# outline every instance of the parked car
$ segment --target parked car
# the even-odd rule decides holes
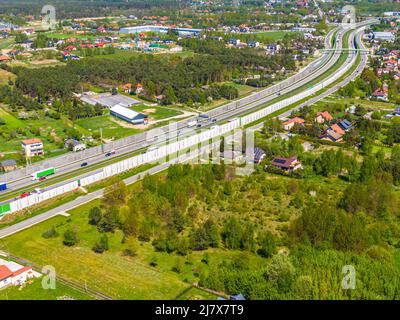
[[[28,196],[31,194],[28,192],[24,192],[26,193],[22,193],[20,196],[20,198],[23,198]]]

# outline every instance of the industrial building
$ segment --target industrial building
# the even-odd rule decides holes
[[[201,29],[183,28],[176,28],[165,26],[144,25],[142,26],[129,27],[121,28],[119,32],[122,34],[131,34],[142,33],[151,32],[162,33],[166,33],[171,29],[176,30],[179,34],[184,35],[186,34],[197,35],[202,31]]]
[[[120,105],[117,105],[111,108],[110,109],[110,114],[116,117],[132,124],[142,124],[146,122],[147,122],[147,116],[141,113],[139,113],[135,111]]]
[[[134,105],[141,104],[141,102],[135,99],[125,95],[119,94],[113,95],[110,93],[98,93],[87,92],[82,95],[80,99],[84,102],[94,106],[94,105],[98,104],[109,109],[117,105],[121,105],[127,107],[133,106]]]
[[[389,32],[374,32],[373,35],[375,40],[392,41],[394,41],[395,37],[395,35],[393,33]]]

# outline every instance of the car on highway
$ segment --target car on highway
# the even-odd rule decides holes
[[[197,120],[192,120],[194,121],[191,121],[187,123],[187,127],[190,128],[196,126],[197,122]]]
[[[39,181],[43,181],[46,180],[47,177],[45,176],[41,177],[37,180]]]
[[[152,147],[148,148],[147,152],[150,152],[158,149],[158,147],[156,146],[150,146]]]
[[[31,194],[38,194],[42,193],[42,190],[40,188],[36,188],[29,193]]]
[[[86,167],[88,164],[88,162],[84,162],[79,166],[82,167]]]
[[[25,192],[23,193],[18,197],[23,198],[28,196],[31,194],[29,192]]]
[[[196,125],[196,128],[198,128],[202,127],[202,124],[200,123]]]
[[[210,121],[213,123],[215,123],[217,120],[218,119],[214,118]]]
[[[115,150],[113,150],[105,154],[106,158],[107,157],[114,155],[115,155],[116,151],[115,153]]]

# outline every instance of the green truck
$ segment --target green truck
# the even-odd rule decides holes
[[[11,208],[9,203],[1,205],[0,206],[0,217],[1,217],[7,213],[11,211]]]
[[[41,180],[39,179],[44,178],[50,175],[55,174],[55,168],[48,168],[46,169],[32,173],[31,176],[31,180]]]

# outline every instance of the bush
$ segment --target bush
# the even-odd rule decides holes
[[[55,238],[59,236],[59,234],[54,226],[52,228],[46,231],[42,234],[42,237],[46,239],[51,238]]]
[[[78,241],[77,232],[74,230],[69,229],[64,233],[64,237],[63,244],[70,247],[75,245]]]
[[[108,238],[106,234],[103,234],[99,241],[93,246],[92,250],[97,253],[103,253],[103,252],[108,250],[109,248]]]

